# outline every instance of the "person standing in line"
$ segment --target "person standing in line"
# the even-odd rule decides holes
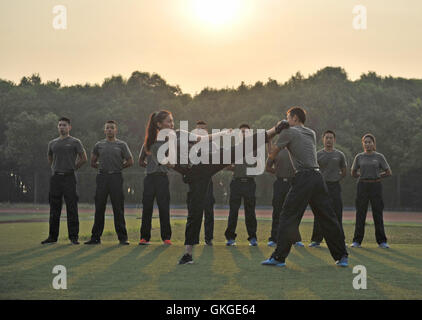
[[[283,148],[287,147],[295,172],[291,188],[284,203],[280,218],[277,236],[277,247],[269,259],[261,262],[262,265],[284,267],[286,266],[285,260],[287,257],[294,242],[294,236],[297,232],[301,219],[309,202],[314,211],[315,216],[319,220],[323,235],[327,242],[328,247],[332,256],[336,262],[337,266],[344,267],[348,267],[348,255],[339,223],[335,213],[331,205],[326,185],[318,167],[316,152],[316,137],[314,131],[304,126],[306,119],[306,111],[299,107],[292,107],[287,112],[287,120],[290,128],[282,130],[276,145],[269,155],[270,159],[275,159],[277,155]]]
[[[214,208],[215,200],[213,192],[213,180],[211,179],[208,187],[207,194],[205,201],[204,210],[204,224],[205,244],[209,246],[213,245],[214,223]],[[201,135],[200,133],[208,133],[207,123],[201,119],[196,122],[196,129],[191,132]],[[211,140],[210,144],[210,148],[216,148],[215,144]],[[187,199],[188,204],[190,199]]]
[[[360,248],[364,237],[365,227],[365,223],[369,201],[371,204],[373,217],[375,228],[375,232],[376,240],[380,248],[389,248],[384,228],[383,215],[384,204],[383,201],[381,179],[392,175],[392,171],[383,154],[376,152],[376,141],[374,135],[367,133],[362,138],[362,144],[364,152],[357,154],[352,165],[351,172],[352,176],[359,179],[357,184],[356,207],[356,222],[352,248]]]
[[[273,185],[273,195],[272,204],[273,208],[271,234],[268,240],[268,246],[272,247],[276,246],[278,228],[280,216],[285,199],[291,187],[292,179],[294,176],[294,171],[287,149],[285,148],[279,152],[274,160],[268,157],[266,164],[266,171],[275,175],[276,179]],[[299,229],[294,239],[294,245],[298,247],[304,247],[304,245],[301,241],[301,237]]]
[[[235,246],[236,244],[235,239],[237,235],[235,232],[236,230],[238,219],[238,213],[241,205],[242,197],[244,202],[245,222],[248,235],[249,246],[258,246],[256,231],[257,231],[257,223],[255,210],[256,202],[256,183],[254,177],[247,175],[247,168],[255,166],[244,163],[242,164],[234,164],[228,167],[227,170],[233,171],[233,178],[230,184],[230,192],[229,205],[230,207],[228,219],[228,224],[225,232],[226,242],[226,246]],[[241,124],[239,128],[244,139],[247,130],[251,130],[249,124]]]
[[[344,236],[344,232],[342,224],[343,205],[341,193],[341,187],[340,182],[346,175],[347,162],[344,153],[334,148],[336,140],[335,132],[331,130],[328,130],[324,132],[322,137],[324,148],[317,152],[317,160],[323,177],[326,183],[331,201],[342,231]],[[322,232],[317,219],[314,219],[313,231],[309,247],[319,247],[323,239]]]
[[[117,132],[117,124],[113,119],[105,123],[104,131],[106,138],[96,143],[91,154],[91,167],[98,169],[98,173],[96,179],[95,210],[94,226],[93,224],[91,239],[84,244],[90,245],[101,243],[101,238],[104,228],[107,199],[110,194],[111,205],[112,203],[115,229],[120,245],[129,245],[124,215],[124,196],[122,170],[133,165],[134,161],[132,155],[126,142],[116,138]]]
[[[168,174],[169,170],[167,166],[160,164],[157,158],[157,151],[166,141],[157,141],[158,132],[162,129],[172,128],[173,123],[169,123],[168,118],[171,114],[169,111],[163,110],[151,114],[147,126],[145,140],[140,153],[138,161],[140,166],[146,168],[146,174],[144,181],[142,221],[140,231],[140,238],[139,245],[149,245],[151,236],[152,220],[154,201],[156,198],[159,212],[161,239],[165,245],[172,245],[171,238],[172,234],[170,220],[170,194]]]
[[[78,201],[78,196],[76,188],[77,182],[75,173],[87,160],[86,152],[80,140],[69,135],[71,128],[72,128],[70,118],[63,117],[58,120],[58,127],[59,137],[50,141],[48,145],[48,154],[47,152],[48,161],[51,167],[52,173],[50,180],[49,195],[50,210],[49,227],[49,237],[40,243],[45,244],[49,244],[56,243],[59,235],[60,217],[64,198],[66,204],[68,233],[69,238],[72,244],[78,245],[79,228],[78,209],[77,203]]]

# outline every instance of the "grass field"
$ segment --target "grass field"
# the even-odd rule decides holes
[[[237,247],[225,247],[224,231],[227,221],[215,220],[215,242],[213,247],[206,247],[202,244],[194,248],[194,265],[176,265],[183,252],[185,219],[172,219],[173,245],[169,247],[161,244],[157,219],[153,219],[152,246],[137,246],[140,220],[130,215],[127,222],[131,246],[118,246],[112,219],[107,219],[105,232],[100,246],[71,246],[67,239],[67,228],[65,220],[61,222],[61,234],[58,244],[43,246],[39,243],[48,235],[48,222],[0,223],[0,299],[220,299],[422,299],[422,224],[387,224],[385,229],[392,249],[384,250],[376,247],[373,225],[367,225],[365,240],[361,249],[349,249],[350,257],[348,269],[336,267],[325,245],[321,248],[293,248],[287,260],[287,268],[261,267],[260,262],[268,257],[272,251],[266,244],[271,224],[270,220],[258,220],[259,247],[249,247],[243,219],[239,219]],[[354,265],[364,265],[367,270],[367,290],[353,290],[352,281],[355,276],[352,272]],[[52,286],[54,265],[64,265],[67,269],[67,290],[55,290]],[[80,228],[80,240],[88,240],[93,220],[81,217]],[[304,221],[300,228],[304,242],[308,245],[313,223]],[[344,225],[348,244],[353,236],[354,223],[348,222]]]

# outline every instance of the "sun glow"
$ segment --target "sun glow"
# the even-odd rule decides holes
[[[202,22],[216,27],[228,24],[232,22],[239,17],[242,6],[242,0],[193,0],[193,7],[196,17]]]

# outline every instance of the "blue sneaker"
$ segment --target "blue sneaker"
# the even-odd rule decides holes
[[[340,260],[336,261],[336,265],[340,267],[347,267],[348,265],[348,258],[347,256],[343,256]]]
[[[249,245],[252,246],[257,246],[258,244],[257,239],[256,238],[252,238],[251,240],[250,238]]]
[[[270,257],[270,258],[266,260],[261,262],[262,265],[268,265],[272,266],[285,267],[287,263],[275,260],[273,257]]]
[[[318,242],[312,241],[309,245],[309,247],[320,248],[320,243]]]
[[[389,245],[385,242],[383,242],[379,244],[379,248],[381,248],[385,249],[390,248]]]
[[[293,245],[296,247],[304,247],[304,244],[300,241],[297,242]]]
[[[276,247],[277,244],[273,241],[270,241],[266,244],[270,247]]]
[[[236,244],[235,240],[233,239],[229,239],[228,241],[227,239],[226,246],[235,246]]]
[[[361,248],[361,244],[357,242],[353,242],[350,247],[353,248]]]

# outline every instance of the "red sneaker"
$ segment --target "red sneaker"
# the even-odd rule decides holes
[[[149,245],[150,243],[150,242],[144,239],[140,239],[139,244],[140,245]]]
[[[171,240],[164,240],[164,244],[168,245],[172,245],[172,244]]]

